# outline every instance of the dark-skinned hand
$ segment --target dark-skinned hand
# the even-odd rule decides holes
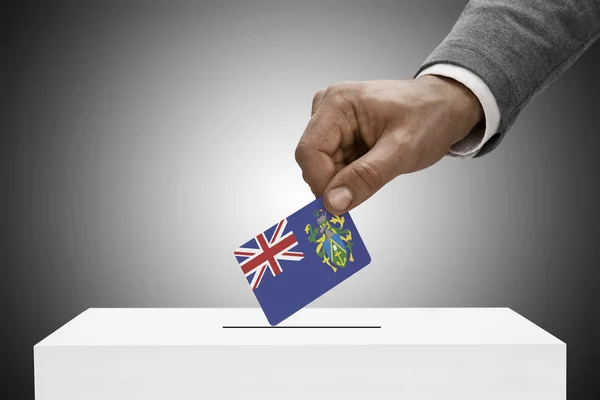
[[[330,212],[337,215],[347,212],[365,201],[385,185],[400,175],[422,170],[436,163],[446,155],[453,144],[464,138],[484,117],[482,108],[477,98],[468,88],[453,80],[436,76],[424,76],[416,79],[403,81],[375,81],[339,83],[317,93],[313,99],[311,118],[296,148],[295,157],[302,170],[303,177],[316,197],[323,195],[325,208]]]

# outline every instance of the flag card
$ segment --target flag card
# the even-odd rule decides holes
[[[370,263],[371,258],[348,212],[339,216],[326,211],[321,197],[257,235],[234,251],[240,268],[271,326],[275,326],[359,271]]]

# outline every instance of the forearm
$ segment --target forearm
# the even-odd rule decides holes
[[[484,81],[494,95],[501,117],[496,130],[501,136],[508,130],[520,112],[529,101],[558,77],[597,39],[600,33],[600,2],[596,0],[472,0],[468,4],[451,32],[427,59],[416,74],[433,65],[440,64],[456,65],[472,71]]]

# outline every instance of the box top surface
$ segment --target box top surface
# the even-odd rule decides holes
[[[88,309],[35,346],[190,346],[255,345],[471,345],[494,344],[561,344],[561,341],[508,308],[335,308],[329,309],[307,308],[297,313],[276,327],[270,327],[260,309],[250,308],[227,309],[223,308],[190,308],[168,309],[141,308],[137,309]]]

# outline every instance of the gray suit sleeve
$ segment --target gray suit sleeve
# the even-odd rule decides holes
[[[501,118],[497,132],[482,148],[476,157],[487,154],[497,146],[510,128],[521,111],[531,99],[558,78],[600,35],[600,0],[470,0],[450,33],[425,61],[416,74],[434,64],[443,63],[457,65],[469,70],[479,76],[488,86],[495,97],[499,107]]]

